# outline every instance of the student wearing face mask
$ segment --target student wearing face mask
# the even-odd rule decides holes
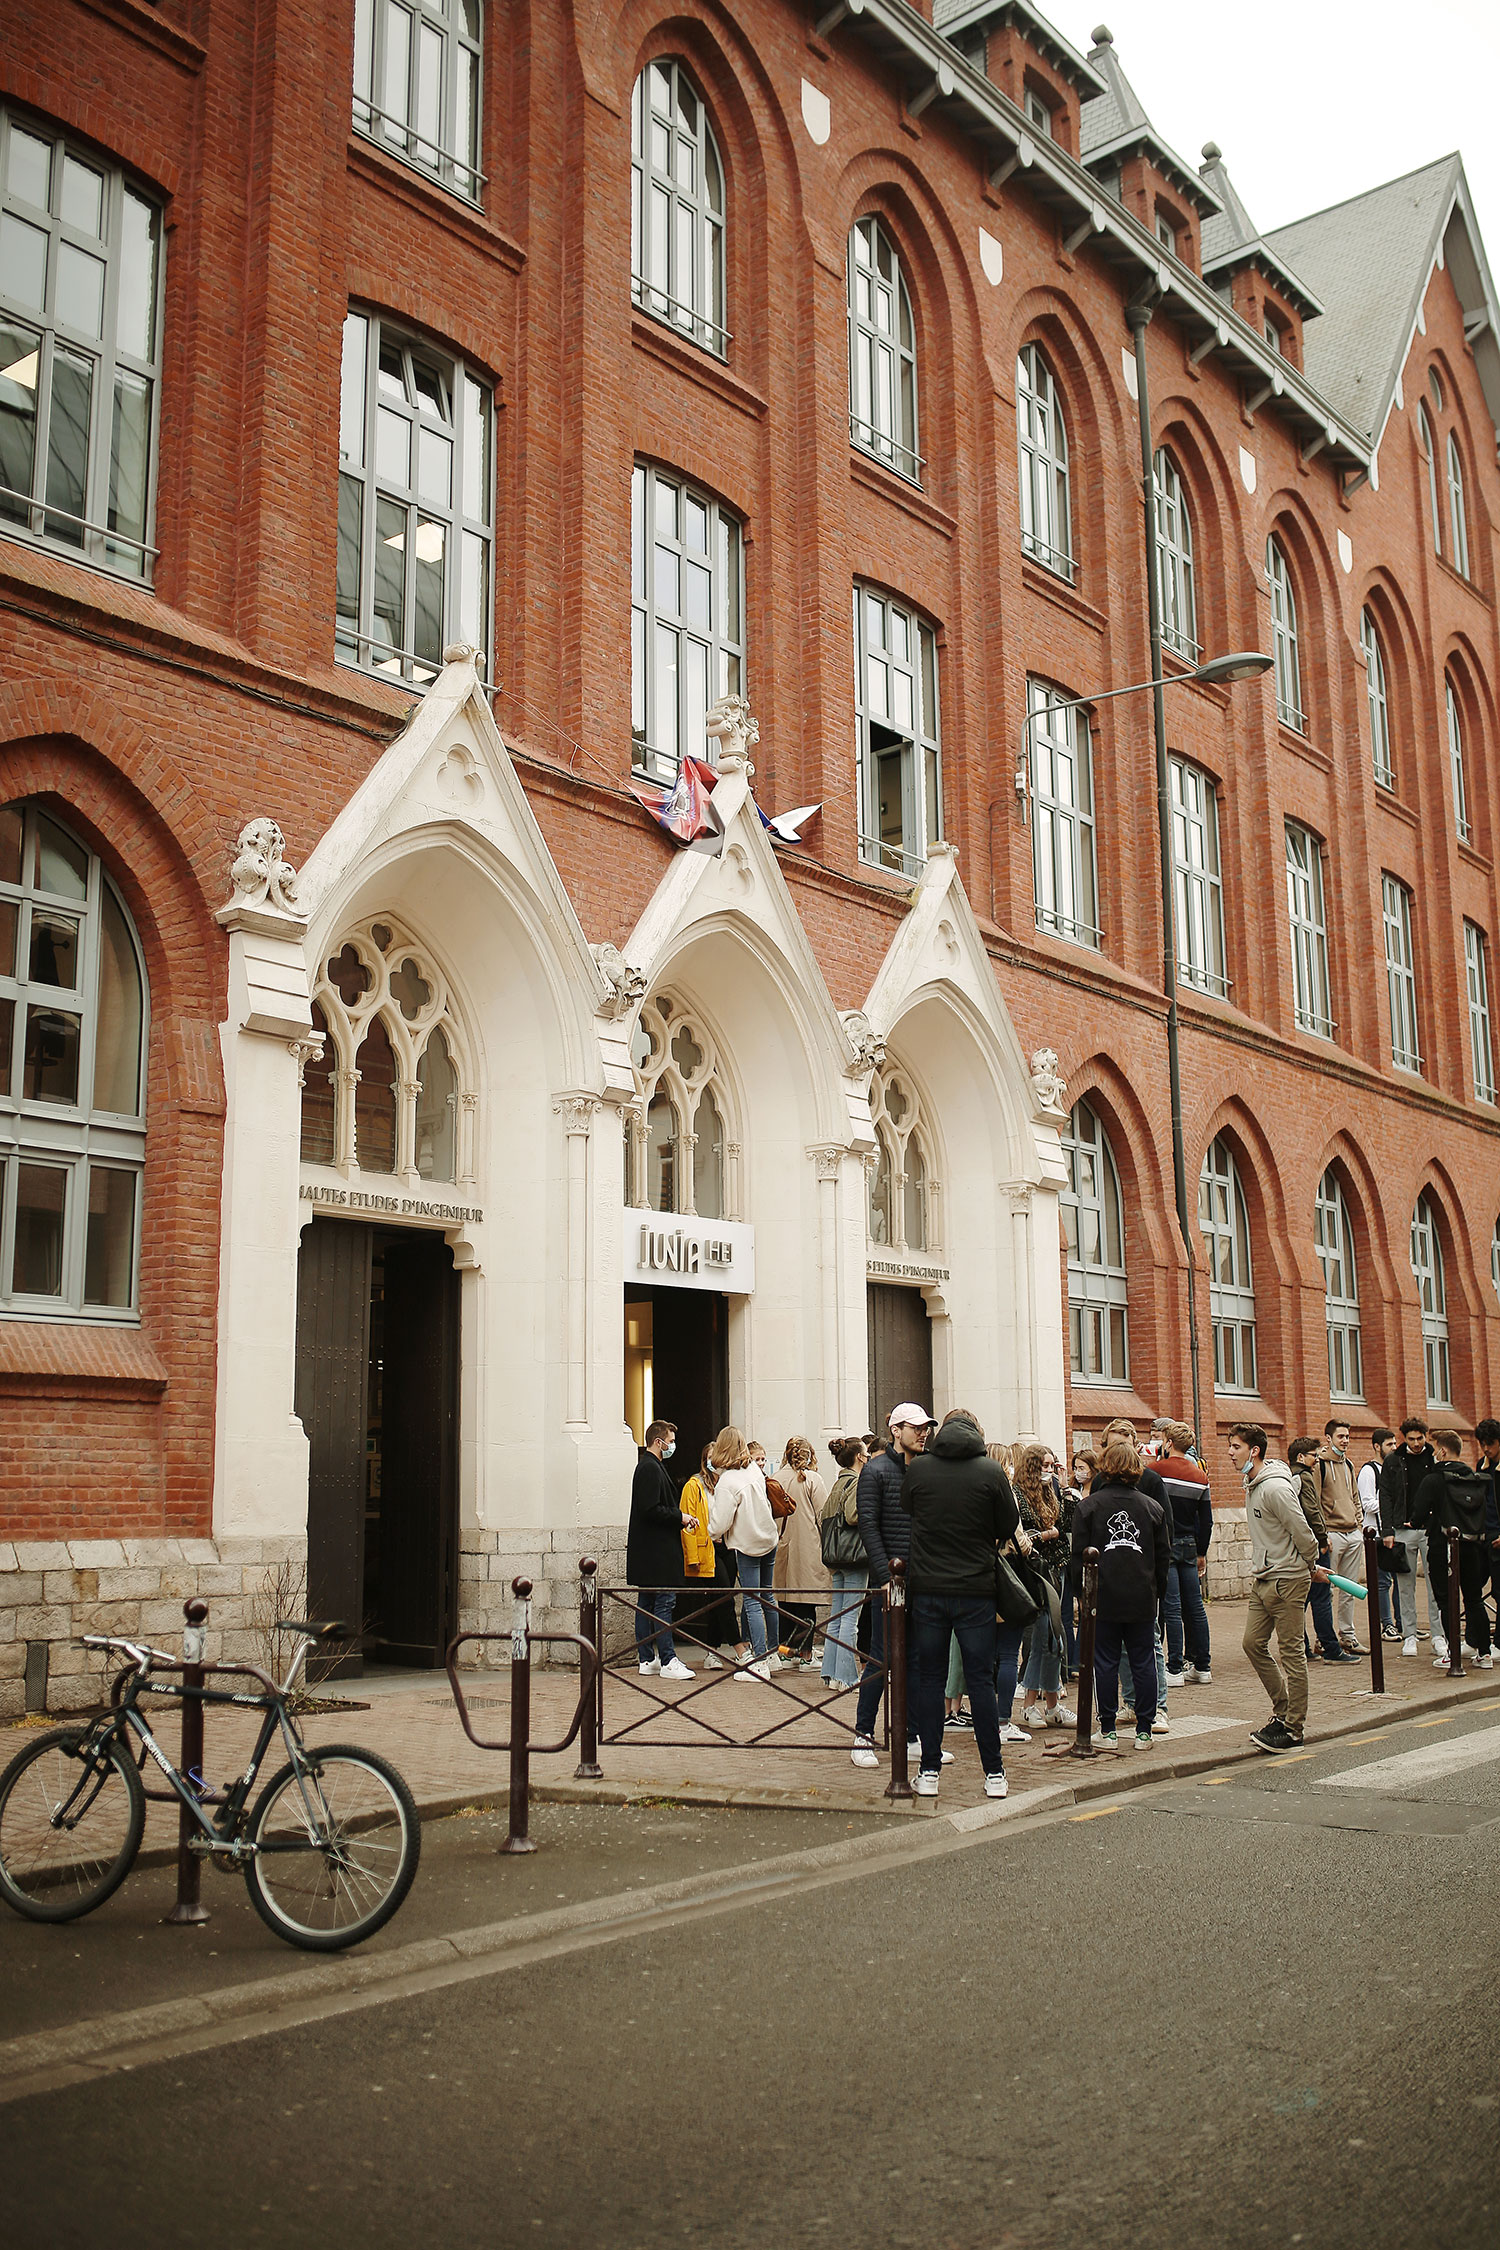
[[[675,1452],[676,1428],[668,1420],[654,1420],[646,1429],[633,1480],[627,1547],[627,1581],[637,1590],[636,1636],[639,1673],[677,1680],[692,1679],[692,1671],[677,1658],[671,1622],[684,1578],[682,1532],[695,1527],[695,1517],[684,1513],[665,1464]]]

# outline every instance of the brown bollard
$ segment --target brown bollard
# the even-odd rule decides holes
[[[529,1744],[531,1689],[529,1610],[533,1581],[520,1575],[512,1580],[512,1592],[516,1602],[512,1636],[508,1819],[508,1836],[498,1850],[503,1854],[533,1853],[538,1847],[529,1837]]]
[[[1367,1623],[1370,1633],[1371,1693],[1377,1695],[1385,1694],[1383,1643],[1383,1623],[1381,1615],[1379,1594],[1380,1588],[1379,1558],[1381,1550],[1378,1535],[1366,1526],[1363,1536],[1366,1573]]]
[[[1099,1750],[1092,1740],[1095,1685],[1095,1650],[1098,1589],[1099,1551],[1091,1546],[1085,1553],[1078,1628],[1078,1703],[1075,1739],[1070,1747],[1070,1755],[1086,1758],[1098,1755]]]
[[[210,1913],[200,1903],[202,1860],[190,1845],[200,1831],[186,1808],[179,1807],[179,1824],[176,1903],[164,1920],[173,1925],[200,1925],[210,1920]],[[201,1698],[183,1692],[179,1769],[188,1787],[203,1787],[204,1707]],[[182,1679],[184,1691],[204,1686],[205,1625],[209,1613],[206,1601],[196,1598],[184,1602],[183,1652],[185,1663]]]
[[[592,1557],[580,1558],[580,1637],[594,1649],[602,1667],[601,1624],[597,1579],[598,1564]],[[602,1768],[598,1761],[599,1724],[599,1699],[592,1684],[584,1698],[580,1727],[580,1752],[574,1778],[602,1778]]]
[[[884,1795],[889,1799],[902,1800],[913,1797],[909,1776],[908,1744],[911,1724],[908,1706],[908,1667],[906,1562],[898,1558],[892,1560],[885,1621],[889,1706],[891,1777]]]
[[[1447,1530],[1448,1556],[1447,1624],[1448,1628],[1449,1662],[1446,1678],[1460,1679],[1466,1676],[1462,1660],[1461,1582],[1460,1575],[1461,1538],[1457,1527]]]

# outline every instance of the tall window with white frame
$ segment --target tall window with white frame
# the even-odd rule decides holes
[[[704,723],[707,710],[723,696],[743,694],[744,642],[741,528],[737,520],[714,499],[650,464],[637,463],[632,478],[632,731],[634,766],[657,780],[674,780],[682,757],[710,758]]]
[[[336,1166],[343,1172],[403,1177],[411,1187],[474,1177],[474,1073],[449,983],[434,956],[393,917],[378,916],[346,930],[323,961],[314,989],[313,1028],[324,1037],[323,1053],[305,1065],[301,1118],[302,1161]]]
[[[1091,947],[1099,947],[1098,908],[1091,736],[1086,713],[1045,683],[1033,679],[1027,683],[1031,717],[1031,779],[1036,927]]]
[[[644,1003],[631,1038],[638,1094],[636,1115],[626,1118],[626,1190],[629,1207],[717,1220],[739,1218],[739,1148],[726,1073],[713,1034],[698,1012],[672,994],[657,994]]]
[[[0,805],[0,1311],[12,1319],[124,1321],[136,1314],[145,1144],[145,1072],[148,996],[142,951],[125,907],[97,857],[35,801]]]
[[[1331,1013],[1322,845],[1317,837],[1302,824],[1288,820],[1285,825],[1286,875],[1294,977],[1294,1017],[1298,1028],[1331,1039],[1334,1028]]]
[[[1470,575],[1464,479],[1461,455],[1455,435],[1450,430],[1446,448],[1450,541],[1450,558],[1455,568],[1466,578]]]
[[[1297,612],[1294,589],[1284,551],[1273,536],[1267,540],[1266,569],[1271,591],[1272,631],[1276,701],[1279,720],[1297,732],[1306,732],[1306,718],[1302,703]]]
[[[1212,780],[1202,769],[1176,757],[1169,762],[1174,913],[1178,977],[1184,982],[1221,997],[1227,995],[1216,789]]]
[[[1232,1150],[1221,1135],[1211,1144],[1205,1156],[1199,1182],[1199,1224],[1209,1270],[1215,1389],[1221,1392],[1253,1394],[1257,1386],[1255,1305],[1248,1212]]]
[[[1424,461],[1428,493],[1430,520],[1435,552],[1441,556],[1443,550],[1440,493],[1440,474],[1436,441],[1425,404],[1419,402],[1417,410],[1419,449]]]
[[[1154,489],[1161,625],[1164,644],[1190,664],[1197,664],[1201,651],[1196,632],[1196,608],[1191,526],[1182,479],[1172,455],[1163,447],[1154,456]]]
[[[1494,1105],[1497,1099],[1488,992],[1487,945],[1484,932],[1467,918],[1464,923],[1465,962],[1473,1080],[1476,1100]]]
[[[1361,1325],[1353,1239],[1348,1210],[1336,1172],[1330,1167],[1321,1178],[1315,1202],[1315,1241],[1325,1280],[1326,1331],[1331,1399],[1356,1402],[1363,1399]]]
[[[941,1248],[940,1183],[936,1176],[935,1139],[922,1098],[910,1078],[898,1069],[877,1072],[871,1080],[869,1103],[875,1134],[875,1150],[868,1166],[867,1226],[870,1247],[925,1253]]]
[[[928,846],[942,835],[940,744],[936,637],[932,627],[912,611],[877,590],[856,583],[853,604],[860,855],[867,862],[914,875],[925,865]]]
[[[1060,391],[1049,363],[1038,343],[1024,346],[1017,359],[1017,417],[1022,551],[1071,584],[1075,569],[1071,527],[1068,441]]]
[[[1422,1067],[1418,1030],[1410,892],[1398,879],[1388,873],[1382,875],[1382,908],[1391,1028],[1392,1061],[1397,1067],[1419,1073]]]
[[[910,299],[896,246],[880,219],[873,214],[858,220],[850,233],[848,251],[848,319],[850,366],[850,429],[852,442],[914,482],[920,482],[922,460],[918,447],[915,333]]]
[[[1365,606],[1360,617],[1360,643],[1366,667],[1366,693],[1374,775],[1377,784],[1390,789],[1395,785],[1389,712],[1389,700],[1383,648],[1378,628],[1371,610]]]
[[[1445,709],[1456,834],[1461,842],[1470,842],[1472,833],[1468,810],[1462,713],[1457,692],[1451,675],[1445,675]]]
[[[0,534],[33,539],[115,574],[150,582],[156,549],[151,542],[161,346],[161,224],[159,210],[122,175],[35,121],[0,107]]]
[[[637,79],[632,108],[632,295],[635,303],[722,359],[730,339],[725,324],[725,191],[723,166],[703,100],[680,61],[665,59],[651,62]]]
[[[484,175],[479,169],[480,79],[482,44],[481,0],[355,0],[353,120],[356,130],[471,202],[477,202]]]
[[[445,645],[458,641],[488,653],[492,556],[493,408],[491,389],[458,360],[369,313],[351,310],[344,323],[340,423],[336,649],[339,660],[421,686],[437,676]]]
[[[1078,1102],[1060,1139],[1069,1182],[1058,1200],[1067,1247],[1071,1362],[1073,1383],[1121,1389],[1129,1382],[1127,1284],[1121,1189],[1109,1140],[1101,1121],[1087,1102]]]
[[[1411,1266],[1418,1287],[1421,1311],[1426,1401],[1428,1408],[1451,1408],[1451,1366],[1443,1255],[1431,1199],[1425,1193],[1417,1199],[1412,1218],[1410,1240]]]

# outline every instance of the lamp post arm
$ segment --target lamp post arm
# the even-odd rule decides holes
[[[1191,671],[1160,676],[1114,689],[1053,701],[1050,712],[1069,711],[1092,706],[1100,702],[1192,681],[1196,675]],[[1027,708],[1022,724],[1016,786],[1024,807],[1029,785],[1029,751],[1034,722],[1047,714]]]

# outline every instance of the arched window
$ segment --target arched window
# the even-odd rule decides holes
[[[723,167],[702,99],[679,62],[669,59],[649,63],[636,82],[632,108],[632,297],[637,306],[684,332],[704,348],[723,358],[726,352],[724,245],[725,207]]]
[[[1430,516],[1435,552],[1442,554],[1442,522],[1439,489],[1439,472],[1437,450],[1433,430],[1425,405],[1419,402],[1417,412],[1419,447],[1424,458],[1428,488]]]
[[[1418,1198],[1412,1217],[1410,1250],[1412,1270],[1418,1286],[1421,1307],[1426,1401],[1428,1408],[1446,1408],[1452,1405],[1449,1342],[1443,1257],[1431,1200],[1424,1194]]]
[[[1022,550],[1071,584],[1075,570],[1071,534],[1068,441],[1060,394],[1049,364],[1038,344],[1024,346],[1017,360],[1017,416]]]
[[[480,104],[481,0],[422,0],[414,7],[397,0],[355,0],[354,127],[469,201],[477,201],[484,176],[478,169]]]
[[[1209,1270],[1216,1390],[1223,1392],[1254,1393],[1257,1387],[1255,1306],[1248,1215],[1232,1151],[1221,1136],[1207,1150],[1200,1177],[1199,1223]]]
[[[1072,1376],[1075,1384],[1124,1388],[1129,1381],[1127,1290],[1120,1186],[1110,1145],[1101,1122],[1085,1101],[1075,1105],[1060,1144],[1068,1170],[1068,1185],[1058,1200],[1067,1243]]]
[[[723,695],[743,695],[744,636],[741,526],[715,499],[650,464],[637,462],[632,473],[632,733],[634,766],[659,781],[674,782],[684,755],[715,762],[703,725],[708,711]]]
[[[848,241],[848,314],[850,365],[850,424],[852,440],[914,482],[920,482],[921,459],[918,440],[914,326],[909,298],[896,247],[878,218],[872,214],[856,222]]]
[[[27,119],[0,109],[0,527],[6,535],[33,539],[113,573],[149,581],[156,549],[150,542],[162,312],[160,212],[112,167]]]
[[[877,1153],[869,1175],[869,1237],[871,1245],[928,1253],[940,1246],[938,1183],[934,1172],[934,1140],[924,1115],[924,1104],[909,1075],[894,1067],[874,1074],[870,1087],[870,1107],[876,1133]]]
[[[1307,728],[1301,697],[1297,610],[1291,576],[1283,551],[1273,536],[1267,540],[1266,568],[1271,590],[1273,648],[1277,709],[1280,720],[1300,733]]]
[[[145,1122],[146,982],[139,944],[126,910],[97,856],[33,801],[0,805],[0,1307],[11,1316],[108,1318],[132,1314],[137,1307]]]
[[[1162,641],[1190,663],[1196,664],[1201,652],[1197,636],[1191,526],[1181,476],[1168,450],[1159,448],[1154,457],[1154,486]]]
[[[641,1107],[633,1128],[627,1123],[627,1203],[632,1207],[709,1219],[738,1219],[738,1145],[729,1138],[730,1096],[715,1040],[699,1016],[670,994],[658,994],[644,1003],[631,1040]]]
[[[1394,778],[1386,671],[1381,640],[1371,610],[1367,607],[1360,612],[1360,644],[1365,659],[1367,703],[1374,773],[1377,783],[1388,788],[1394,788]]]
[[[378,917],[349,930],[326,959],[314,992],[313,1029],[324,1038],[322,1054],[304,1067],[300,1155],[305,1163],[334,1164],[344,1172],[403,1178],[411,1187],[473,1178],[473,1099],[461,1090],[473,1080],[447,980],[426,948],[392,919]]]
[[[1461,457],[1455,434],[1450,432],[1447,442],[1447,473],[1451,543],[1451,559],[1456,569],[1466,578],[1470,575],[1464,483]]]
[[[1456,833],[1461,841],[1468,842],[1471,838],[1471,827],[1468,812],[1462,719],[1457,693],[1451,676],[1445,676],[1445,698],[1447,730]]]
[[[857,742],[859,753],[859,847],[863,861],[920,876],[929,845],[943,834],[937,648],[933,627],[902,604],[858,582],[852,589]]]
[[[1327,1342],[1331,1399],[1353,1401],[1363,1399],[1360,1315],[1353,1240],[1347,1208],[1335,1171],[1328,1169],[1320,1180],[1315,1203],[1315,1242],[1325,1277]]]

